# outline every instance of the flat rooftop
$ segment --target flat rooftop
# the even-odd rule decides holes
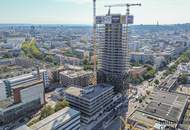
[[[144,111],[151,114],[152,112],[152,115],[157,116],[161,118],[175,122],[178,122],[186,104],[188,100],[188,97],[184,95],[173,93],[165,92],[161,91],[157,91],[152,94],[151,93],[151,98],[153,99],[150,104],[146,107]]]
[[[163,56],[168,56],[169,54],[165,52],[154,52],[153,54],[151,53],[137,52],[130,52],[131,55],[136,55],[141,56],[139,55],[150,56],[158,56],[156,55]]]
[[[65,108],[55,113],[40,121],[30,127],[33,130],[50,130],[54,129],[61,124],[63,124],[67,122],[71,119],[80,114],[81,113],[77,111],[68,107]]]
[[[11,83],[13,83],[18,82],[24,80],[26,80],[30,78],[36,77],[37,71],[33,71],[30,73],[21,75],[10,78],[6,79]],[[46,70],[41,69],[40,72],[41,73],[45,72]]]
[[[60,75],[62,75],[66,76],[70,78],[75,78],[86,75],[87,74],[93,74],[93,72],[91,71],[83,71],[85,70],[80,71],[70,70],[67,70],[60,72]]]
[[[73,96],[78,97],[84,98],[89,100],[94,98],[100,95],[109,90],[113,89],[113,86],[105,84],[98,84],[95,86],[89,87],[92,91],[88,93],[84,93],[82,92],[89,89],[85,88],[71,87],[69,87],[69,88],[65,90],[65,94],[66,93]]]
[[[41,85],[39,84],[43,85],[43,81],[41,80],[35,79],[37,80],[34,80],[20,84],[13,87],[12,88],[12,89],[21,88],[26,88],[38,85]]]
[[[159,87],[160,90],[169,91],[171,90],[172,86],[176,83],[177,79],[177,78],[171,75],[169,76],[168,76],[165,80]]]
[[[162,91],[155,91],[155,92],[151,94],[148,98],[151,99],[147,106],[143,107],[145,108],[140,108],[135,111],[129,118],[138,122],[143,122],[149,125],[150,126],[154,126],[155,123],[154,119],[162,121],[169,121],[178,124],[186,105],[188,101],[188,97],[184,95]]]
[[[19,81],[22,80],[23,80],[34,77],[34,75],[30,74],[26,74],[18,76],[11,78],[7,79],[10,83],[14,83]]]

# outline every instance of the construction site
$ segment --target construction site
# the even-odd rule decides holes
[[[92,84],[93,72],[91,71],[85,71],[81,70],[81,71],[70,70],[67,70],[63,71],[59,73],[60,83],[65,87],[67,87],[73,85],[80,87],[85,87]]]
[[[129,24],[133,24],[134,20],[134,16],[130,14],[130,7],[137,6],[142,6],[139,3],[135,4],[128,4],[105,5],[105,7],[109,9],[107,14],[103,16],[96,16],[96,0],[93,0],[94,10],[94,22],[93,31],[94,35],[93,39],[94,49],[94,76],[98,84],[103,83],[109,84],[113,86],[114,92],[115,94],[122,93],[121,105],[114,108],[116,110],[112,114],[117,116],[111,121],[105,121],[109,123],[108,127],[103,126],[105,129],[114,130],[118,129],[123,130],[154,130],[175,129],[179,127],[179,125],[183,123],[183,118],[188,108],[188,97],[183,95],[161,91],[155,91],[141,103],[139,103],[139,107],[130,115],[128,115],[128,96],[129,86],[128,82],[130,66],[129,59],[128,36],[128,32]],[[117,14],[112,13],[112,8],[118,8],[126,7],[126,13],[124,14],[117,13]],[[171,89],[174,85],[175,86],[173,82],[163,86]],[[98,66],[96,59],[96,54],[97,56]]]
[[[140,6],[142,5],[138,3],[136,4],[131,4],[127,3],[127,4],[105,5],[105,8],[108,8],[108,12],[106,15],[102,16],[97,16],[96,13],[96,0],[93,0],[93,20],[94,18],[93,27],[93,33],[94,55],[94,78],[95,84],[99,84],[103,83],[112,85],[115,95],[120,94],[121,92],[122,96],[119,105],[113,108],[115,112],[111,112],[113,117],[115,114],[115,117],[120,117],[123,121],[119,127],[120,128],[113,127],[110,129],[125,129],[126,120],[126,114],[128,110],[128,93],[127,93],[129,88],[128,81],[128,74],[130,67],[129,61],[128,38],[128,26],[129,24],[133,24],[134,20],[134,16],[130,14],[130,7],[135,6]],[[126,13],[124,14],[115,14],[111,12],[112,7],[126,8]],[[113,124],[110,122],[115,122],[114,119],[110,121],[111,117],[109,120],[105,120],[106,124]],[[106,127],[104,124],[103,126],[104,130]],[[120,123],[116,123],[116,125],[114,126],[116,126]],[[97,59],[98,61],[98,66],[97,63]],[[96,55],[98,56],[96,59]]]
[[[129,68],[130,68],[129,60],[128,39],[127,35],[128,31],[128,26],[129,24],[133,24],[133,17],[134,16],[130,15],[130,10],[129,10],[131,6],[139,6],[142,4],[119,4],[117,5],[108,5],[104,6],[107,8],[108,6],[108,13],[104,16],[96,16],[96,27],[98,55],[98,61],[97,82],[100,83],[104,83],[111,84],[116,87],[114,89],[116,93],[119,92],[124,94],[125,95],[127,93],[128,85],[127,81]],[[119,14],[112,14],[111,9],[113,7],[126,7],[127,11],[125,15]]]

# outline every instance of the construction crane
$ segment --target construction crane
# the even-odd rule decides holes
[[[92,82],[94,85],[97,83],[97,60],[96,53],[97,49],[96,44],[96,0],[93,0],[93,40],[92,38],[93,44],[93,49],[94,47],[93,56],[93,69],[94,73],[93,77]],[[130,7],[133,6],[141,6],[141,4],[132,4],[126,3],[128,4],[121,4],[111,5],[107,5],[104,7],[109,7],[109,14],[110,12],[111,7],[127,7],[127,12],[126,16],[128,17],[130,14]]]
[[[141,6],[141,3],[135,3],[137,4],[130,3],[127,3],[123,4],[118,4],[110,5],[106,5],[103,7],[109,8],[108,13],[109,16],[111,12],[111,8],[114,7],[126,7],[126,27],[127,25],[126,32],[126,39],[125,39],[127,43],[128,39],[128,35],[127,37],[128,33],[128,25],[133,23],[133,16],[131,17],[131,21],[129,20],[130,18],[130,7],[137,6]],[[127,53],[129,54],[129,50],[127,50],[128,52]]]
[[[94,49],[93,54],[94,52],[93,57],[93,69],[94,73],[92,81],[93,85],[96,85],[97,81],[97,65],[96,50],[97,50],[96,47],[96,0],[93,0],[93,40],[92,38],[93,42],[93,47]]]
[[[109,8],[108,13],[109,16],[111,13],[111,8],[114,7],[126,7],[126,25],[129,26],[127,25],[133,22],[129,22],[130,11],[130,7],[133,6],[141,6],[141,4],[139,3],[135,4],[131,4],[127,3],[125,4],[121,4],[109,5],[105,5],[106,8]],[[127,120],[123,119],[125,118],[120,117],[120,121],[121,120],[123,124],[120,128],[120,130],[127,128],[128,129],[132,130],[136,130],[135,127],[136,126],[130,126],[132,125],[128,124]],[[127,34],[128,36],[128,28],[127,26],[126,33],[126,43],[128,39]],[[128,49],[128,53],[129,55],[129,51]]]
[[[110,5],[106,5],[103,7],[108,7],[109,8],[109,12],[108,10],[109,14],[111,12],[111,8],[114,7],[126,7],[127,9],[126,8],[127,13],[126,13],[128,17],[130,14],[130,7],[133,6],[141,6],[141,4],[139,3],[135,4],[131,4],[127,3],[125,4],[118,4]]]

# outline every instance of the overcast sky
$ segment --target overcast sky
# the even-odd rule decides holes
[[[42,24],[92,24],[92,0],[0,0],[0,23],[21,23]],[[123,3],[142,3],[142,7],[132,7],[131,12],[135,17],[135,24],[156,24],[158,20],[160,24],[169,24],[186,23],[190,22],[190,0],[97,0],[97,14],[100,15],[107,13],[107,9],[103,7],[105,5]],[[125,13],[125,8],[113,8],[112,11],[114,13]]]

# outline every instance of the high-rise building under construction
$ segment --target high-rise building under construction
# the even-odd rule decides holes
[[[128,75],[128,71],[130,66],[129,61],[127,38],[127,28],[128,30],[127,22],[131,22],[126,15],[115,14],[111,14],[107,13],[109,14],[105,16],[97,16],[96,19],[96,34],[98,49],[98,66],[97,79],[98,83],[107,83],[112,85],[115,87],[114,89],[116,93],[119,92],[126,94],[128,87],[127,81]]]

